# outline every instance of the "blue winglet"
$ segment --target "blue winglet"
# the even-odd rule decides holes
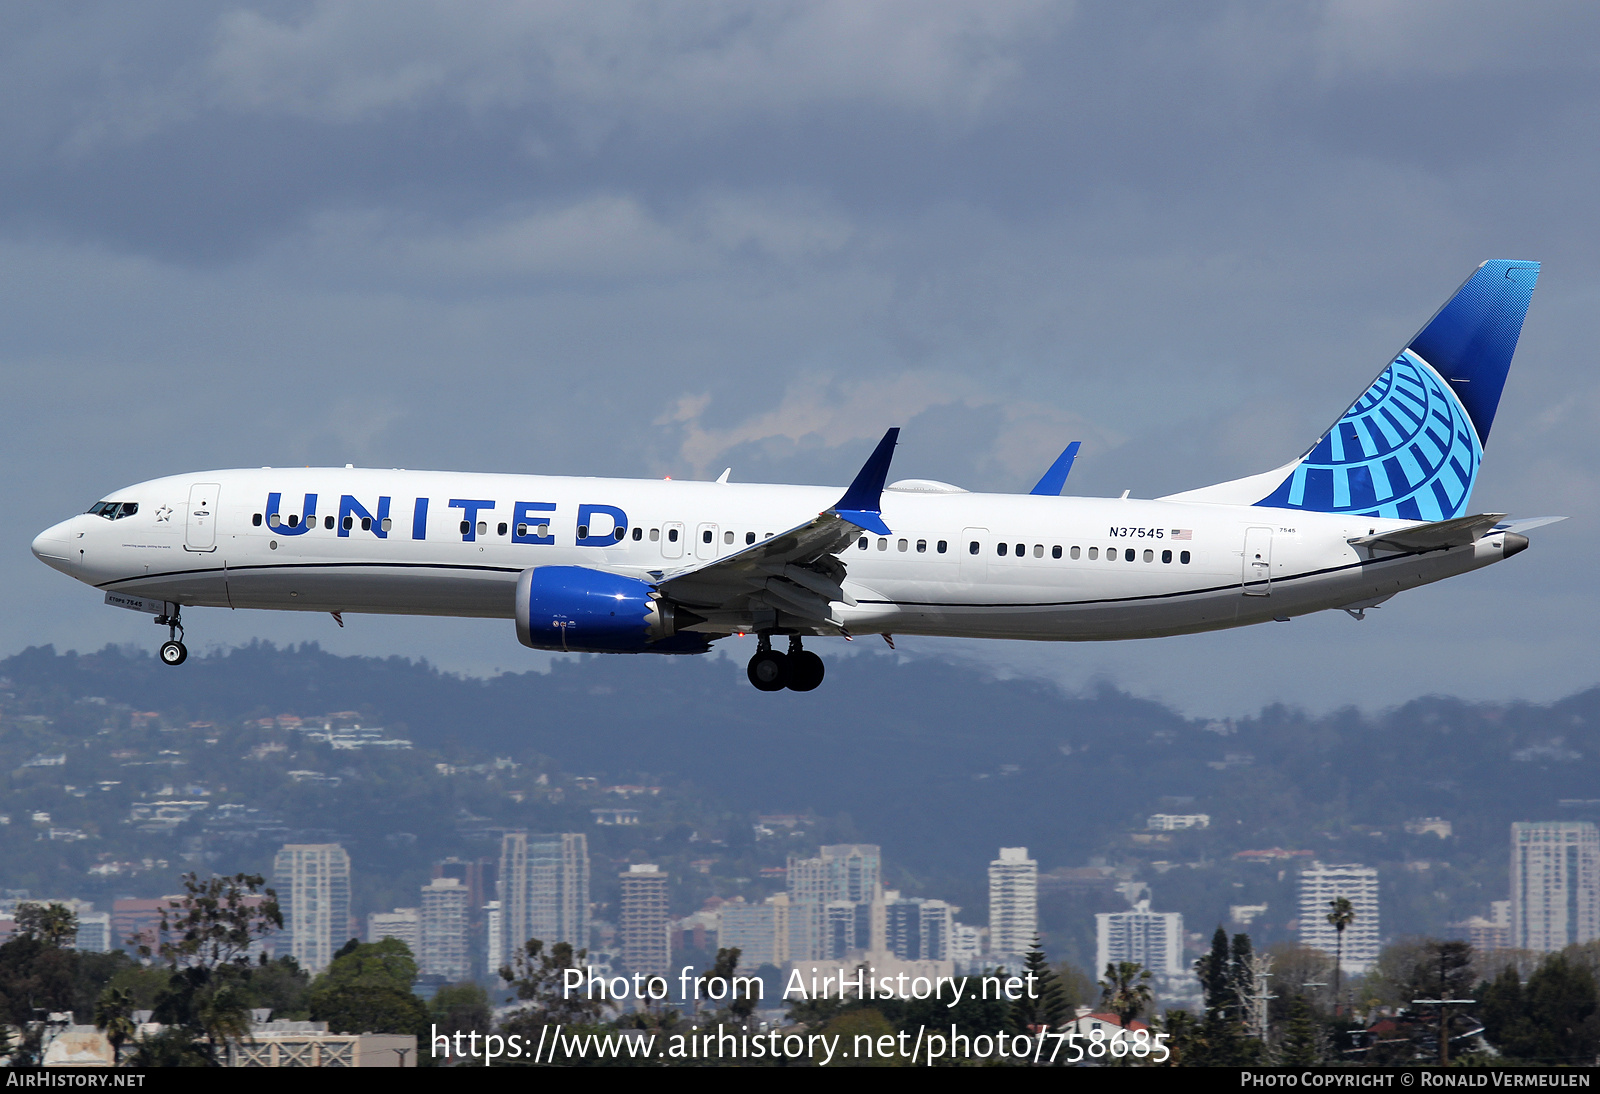
[[[868,531],[883,535],[891,534],[881,517],[881,494],[885,484],[899,431],[897,427],[889,429],[873,453],[863,466],[850,486],[831,511],[843,519]]]
[[[1063,489],[1081,445],[1081,441],[1073,441],[1065,449],[1030,492],[1031,495],[1050,496],[1059,496]]]

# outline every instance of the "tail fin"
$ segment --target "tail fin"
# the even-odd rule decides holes
[[[1537,262],[1494,260],[1483,263],[1366,391],[1299,461],[1269,474],[1175,496],[1183,500],[1226,500],[1268,507],[1428,521],[1449,520],[1465,512],[1539,270]]]

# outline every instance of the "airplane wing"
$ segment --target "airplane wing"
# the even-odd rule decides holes
[[[1475,542],[1505,518],[1506,514],[1480,514],[1413,526],[1383,533],[1352,538],[1347,541],[1353,546],[1379,550],[1411,552],[1434,550],[1467,545]]]
[[[762,624],[775,625],[777,612],[796,617],[812,628],[843,633],[845,625],[833,615],[832,603],[856,603],[842,588],[847,566],[837,557],[864,532],[891,534],[881,517],[881,497],[899,430],[890,428],[838,503],[811,520],[719,559],[662,578],[657,591],[701,620],[695,624],[680,623],[680,629],[703,629],[709,632],[761,629]]]

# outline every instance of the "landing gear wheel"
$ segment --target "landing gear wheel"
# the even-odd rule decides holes
[[[758,651],[748,663],[747,675],[751,683],[759,690],[769,692],[782,691],[789,683],[791,674],[789,658],[785,654],[768,649]]]
[[[790,668],[788,687],[792,690],[803,692],[814,690],[823,680],[825,672],[824,662],[818,655],[812,652],[802,650],[789,656]]]
[[[177,666],[183,664],[187,657],[187,649],[181,641],[175,640],[170,640],[161,644],[159,653],[163,663],[170,666]]]

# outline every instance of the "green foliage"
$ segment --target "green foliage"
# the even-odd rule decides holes
[[[136,1007],[129,989],[108,987],[102,993],[95,1008],[94,1019],[95,1027],[105,1033],[113,1048],[114,1054],[119,1055],[121,1046],[135,1035],[137,1028],[133,1018]]]
[[[1025,976],[1031,976],[1031,995],[1025,987],[1023,996],[1011,1005],[1010,1028],[1017,1033],[1040,1029],[1053,1031],[1069,1019],[1070,1009],[1064,986],[1042,950],[1036,936],[1032,948],[1025,957]]]
[[[452,1033],[456,1031],[488,1033],[492,1027],[492,1014],[487,992],[477,983],[465,982],[443,986],[438,990],[429,1002],[430,1021],[442,1030]]]
[[[0,946],[0,1021],[24,1028],[36,1020],[35,1010],[62,1011],[70,1008],[73,1002],[78,954],[73,951],[59,948],[36,937],[18,936]]]
[[[173,968],[196,965],[210,969],[225,965],[247,966],[250,946],[262,937],[284,926],[275,891],[264,888],[264,877],[242,873],[231,876],[214,876],[203,881],[193,872],[183,876],[185,895],[162,910],[159,955]],[[149,957],[151,948],[141,944],[140,953]],[[248,898],[263,895],[266,902],[257,903]]]
[[[135,1049],[126,1061],[130,1066],[146,1068],[213,1067],[215,1062],[207,1047],[198,1042],[193,1031],[185,1026],[169,1026],[161,1031],[136,1042]]]
[[[311,1020],[328,1022],[331,1032],[417,1034],[420,1040],[426,1033],[429,1022],[428,1006],[410,990],[418,971],[408,946],[396,939],[386,938],[378,942],[343,947],[328,968],[311,983],[308,999]]]
[[[1309,1067],[1321,1065],[1326,1059],[1324,1040],[1315,1020],[1312,1009],[1302,994],[1295,994],[1290,1005],[1289,1018],[1284,1036],[1277,1049],[1277,1062],[1280,1066],[1293,1067]]]
[[[518,999],[530,1004],[506,1024],[509,1030],[515,1023],[519,1032],[529,1024],[535,1027],[549,1022],[573,1026],[599,1022],[607,1004],[579,990],[568,997],[563,988],[564,970],[582,967],[587,957],[587,950],[574,951],[570,943],[558,942],[547,952],[541,939],[529,939],[510,964],[500,970],[499,977],[514,988]]]
[[[697,979],[700,1000],[712,1000],[712,1004],[734,1019],[742,1021],[752,1014],[760,1001],[756,994],[756,984],[736,983],[734,979],[741,951],[735,947],[718,949],[713,967]]]
[[[36,938],[52,948],[62,948],[74,940],[78,929],[77,916],[67,907],[59,903],[26,902],[18,905],[15,915],[16,936]]]
[[[1545,959],[1523,985],[1515,969],[1507,966],[1493,982],[1481,986],[1480,1011],[1487,1039],[1505,1055],[1524,1061],[1548,1064],[1591,1063],[1600,1047],[1600,1017],[1597,1012],[1597,986],[1589,969],[1569,960],[1566,954],[1554,954]]]
[[[1152,974],[1138,963],[1124,961],[1107,964],[1105,978],[1099,983],[1102,991],[1101,1003],[1118,1017],[1120,1023],[1126,1030],[1132,1021],[1153,1002],[1153,993],[1150,983]]]
[[[1214,934],[1210,951],[1196,962],[1195,968],[1204,992],[1206,1009],[1203,1019],[1197,1022],[1184,1011],[1169,1012],[1168,1020],[1175,1060],[1186,1066],[1247,1066],[1259,1062],[1262,1051],[1260,1041],[1246,1035],[1243,1024],[1246,1010],[1244,993],[1251,989],[1254,977],[1249,970],[1253,948],[1248,935],[1236,934],[1231,942],[1220,925]]]

